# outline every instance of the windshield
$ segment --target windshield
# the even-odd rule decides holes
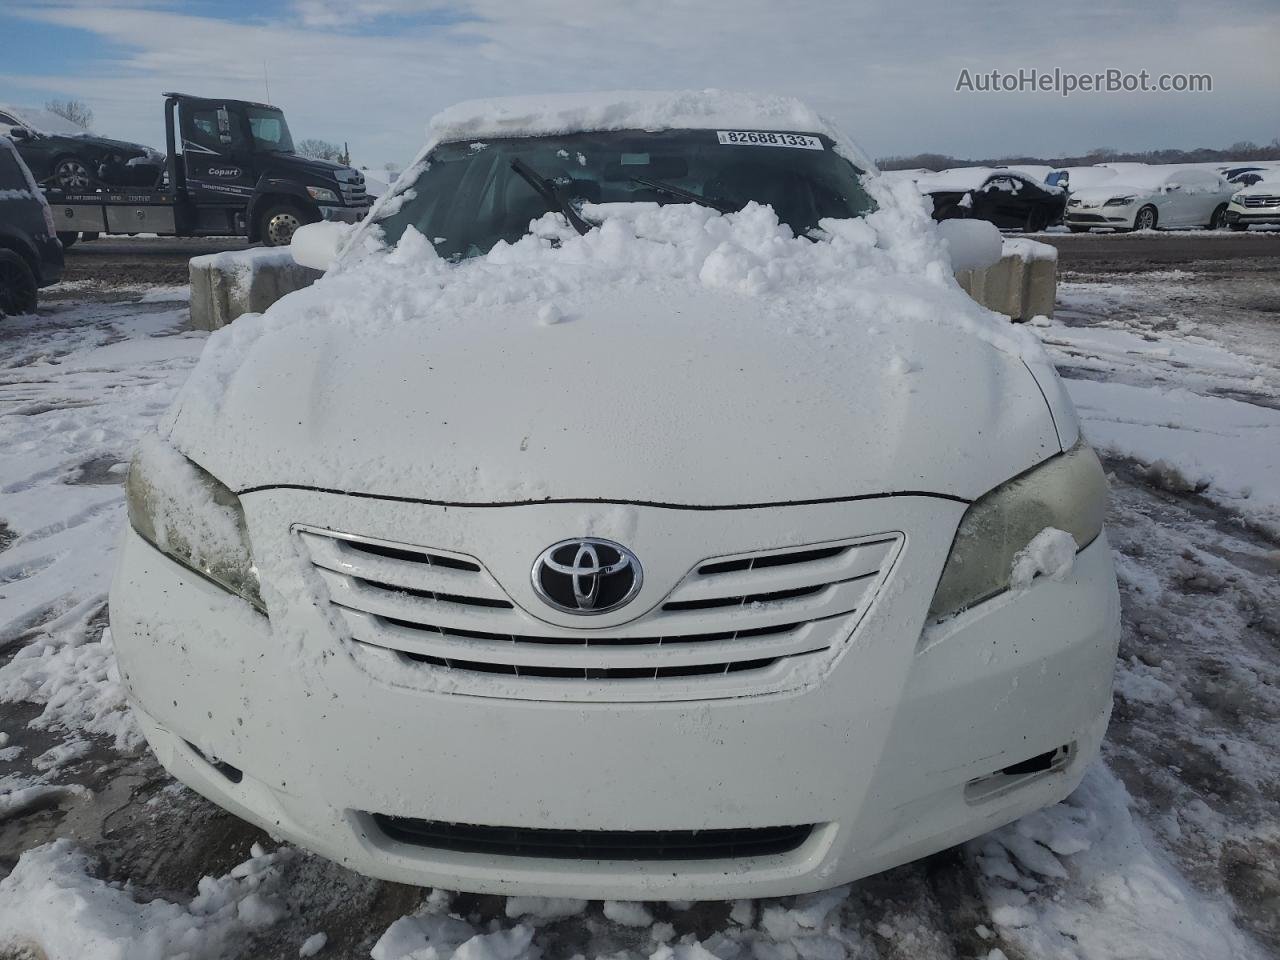
[[[551,183],[568,204],[630,202],[676,203],[699,202],[725,210],[738,210],[752,200],[771,205],[781,220],[799,235],[817,226],[822,218],[853,218],[869,212],[874,206],[858,180],[862,172],[836,153],[829,138],[812,134],[689,130],[660,132],[623,131],[442,144],[433,151],[402,205],[380,221],[387,243],[395,244],[410,224],[432,241],[441,256],[456,260],[485,254],[501,239],[512,243],[528,232],[529,223],[556,208],[512,162],[517,159],[540,178]]]
[[[279,152],[294,153],[294,147],[288,126],[282,111],[273,109],[254,107],[246,107],[245,112],[249,125],[255,151],[266,152]]]

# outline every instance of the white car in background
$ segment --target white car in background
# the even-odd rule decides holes
[[[831,887],[953,845],[1068,796],[1097,752],[1108,721],[1119,624],[1117,584],[1105,531],[1106,479],[1041,342],[969,299],[951,277],[954,261],[909,184],[880,182],[866,155],[800,102],[705,91],[546,97],[460,105],[434,119],[428,146],[316,284],[214,334],[160,432],[145,439],[126,480],[130,516],[110,597],[112,639],[136,718],[160,761],[182,782],[268,831],[364,873],[403,882],[499,894],[655,900],[776,896]],[[328,267],[342,228],[322,223],[297,231],[295,258]]]
[[[1232,230],[1240,231],[1247,230],[1251,224],[1264,225],[1280,224],[1280,171],[1268,171],[1262,179],[1232,195],[1226,212],[1226,222]]]
[[[1220,229],[1225,225],[1228,203],[1235,188],[1215,172],[1188,167],[1134,167],[1118,169],[1115,177],[1095,186],[1072,190],[1067,206],[1065,222],[1072,232],[1083,232],[1096,227],[1107,227],[1122,231],[1198,227]]]

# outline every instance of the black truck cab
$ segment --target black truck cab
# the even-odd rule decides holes
[[[196,236],[238,235],[270,245],[287,244],[298,226],[323,219],[350,222],[361,221],[371,207],[362,173],[345,165],[296,155],[286,118],[280,109],[268,104],[167,93],[165,97],[166,160],[164,169],[156,169],[152,186],[104,187],[83,194],[51,189],[46,193],[61,231],[130,233],[151,232],[163,235]]]
[[[192,232],[234,233],[275,245],[287,243],[297,225],[322,219],[354,222],[367,213],[369,203],[362,174],[353,169],[333,162],[302,157],[296,154],[287,121],[279,107],[245,101],[205,99],[170,92],[166,97],[166,138],[170,163],[169,182],[179,185],[178,195],[192,224]]]

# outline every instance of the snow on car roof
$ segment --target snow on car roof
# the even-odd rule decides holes
[[[577,132],[633,129],[650,130],[693,129],[762,130],[827,134],[843,148],[842,152],[861,169],[875,171],[874,162],[810,107],[794,97],[707,89],[666,91],[625,91],[542,95],[466,101],[443,110],[430,121],[427,134],[433,142],[483,138],[545,136]]]
[[[89,130],[45,109],[20,106],[0,103],[0,112],[11,114],[28,128],[47,135],[70,136],[82,136],[91,134]]]
[[[991,167],[968,167],[966,168],[953,168],[921,176],[916,179],[916,183],[921,192],[948,191],[966,191],[978,189],[994,171]]]
[[[1118,186],[1145,188],[1155,187],[1180,178],[1192,180],[1221,179],[1219,175],[1210,170],[1188,166],[1162,165],[1119,170],[1116,180],[1107,182],[1108,187]]]
[[[1011,176],[1034,184],[1052,193],[1053,188],[1040,182],[1032,175],[1019,169],[1002,167],[998,168],[978,166],[947,169],[934,174],[920,176],[916,181],[917,186],[923,193],[940,192],[959,192],[979,189],[991,175]]]
[[[1009,170],[1029,178],[1037,182],[1043,182],[1049,174],[1053,172],[1055,168],[1053,166],[1045,164],[1011,164],[1005,168]]]

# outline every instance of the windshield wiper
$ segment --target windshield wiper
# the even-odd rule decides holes
[[[591,227],[572,206],[568,197],[563,197],[554,183],[536,172],[521,159],[515,157],[510,164],[511,169],[523,178],[541,196],[551,209],[562,213],[571,226],[581,235],[588,233]]]
[[[677,199],[711,208],[723,213],[734,213],[740,210],[739,206],[731,203],[706,197],[692,192],[671,184],[645,177],[634,176],[631,181],[648,187],[656,192],[670,196]]]

